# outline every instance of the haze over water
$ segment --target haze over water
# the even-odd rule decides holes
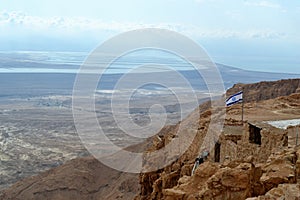
[[[89,54],[89,52],[73,52],[49,51],[51,52],[43,51],[0,51],[0,73],[77,73],[79,69],[80,65],[82,65]],[[123,73],[127,70],[145,64],[160,64],[172,66],[177,70],[192,70],[192,66],[177,56],[165,52],[152,50],[154,51],[148,51],[134,52],[121,58],[114,62],[109,66],[110,70],[105,73]],[[226,62],[221,64],[233,63],[237,63],[237,68],[246,69],[250,68],[255,71],[272,72],[280,72],[272,66],[282,66],[282,69],[293,69],[293,73],[300,73],[300,59],[292,57],[288,58],[284,57],[250,57],[233,57],[225,56],[220,57],[212,58],[212,61],[217,63],[221,60]],[[149,69],[149,72],[163,71],[167,69],[162,66],[161,68],[157,67],[158,68]],[[289,70],[285,70],[282,72],[291,73]]]

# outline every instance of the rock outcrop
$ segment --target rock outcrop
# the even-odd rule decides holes
[[[261,130],[259,142],[251,140],[246,126],[240,130],[241,121],[237,120],[234,116],[240,114],[240,108],[238,108],[239,112],[235,112],[237,106],[227,109],[227,115],[225,123],[225,128],[232,136],[224,132],[223,139],[229,141],[227,146],[221,148],[221,152],[226,154],[221,161],[222,165],[216,165],[210,162],[214,160],[215,154],[211,155],[210,161],[199,167],[195,175],[191,176],[189,170],[192,170],[193,162],[200,150],[196,146],[200,147],[206,134],[208,122],[211,118],[212,111],[208,103],[204,109],[200,110],[202,118],[198,119],[193,123],[199,123],[197,135],[194,141],[194,147],[189,149],[178,161],[167,167],[155,172],[140,175],[141,193],[135,198],[140,200],[157,199],[243,199],[263,195],[280,184],[296,184],[296,171],[297,159],[296,152],[292,149],[288,149],[288,142],[287,133],[283,130],[266,126],[258,127]],[[246,98],[245,107],[245,111],[249,119],[257,119],[258,121],[279,119],[281,118],[291,118],[299,116],[299,94],[295,93],[299,91],[300,82],[299,78],[294,80],[285,80],[274,82],[264,82],[244,85],[240,84],[235,85],[232,89],[228,90],[227,95],[233,94],[243,88]],[[173,133],[169,132],[168,135],[161,135],[162,141],[169,141]],[[164,144],[157,145],[154,142],[151,150],[162,148]],[[212,173],[207,177],[205,176],[206,170]],[[239,132],[236,136],[234,132]]]
[[[226,92],[227,96],[231,95],[240,91],[243,90],[244,94],[244,101],[247,102],[255,102],[265,100],[272,99],[283,96],[288,96],[293,93],[300,93],[300,79],[286,79],[288,80],[271,81],[267,81],[251,84],[241,84],[243,83],[236,84]]]
[[[250,198],[247,198],[247,200],[272,200],[283,199],[292,200],[296,200],[300,199],[300,184],[281,184],[277,187],[272,189],[264,195],[262,196]]]
[[[300,183],[297,183],[296,177],[297,175],[295,171],[300,169],[296,167],[296,163],[300,161],[300,158],[297,158],[295,149],[284,149],[283,151],[272,154],[265,164],[254,164],[251,158],[241,161],[236,161],[221,165],[213,162],[208,161],[201,165],[198,168],[193,176],[182,176],[178,181],[176,186],[167,189],[163,189],[160,195],[144,197],[144,199],[186,200],[195,199],[201,199],[206,200],[210,199],[221,200],[227,199],[242,200],[252,197],[259,196],[252,199],[275,199],[279,197],[295,197],[294,199],[299,198]]]

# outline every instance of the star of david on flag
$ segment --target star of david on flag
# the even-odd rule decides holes
[[[230,106],[237,103],[242,102],[243,98],[243,91],[241,91],[229,97],[226,101],[226,106]]]

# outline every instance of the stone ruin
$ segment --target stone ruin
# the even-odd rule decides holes
[[[196,170],[194,175],[191,176],[190,171],[194,164],[187,161],[196,155],[190,152],[172,165],[163,169],[158,172],[143,174],[141,176],[142,193],[136,199],[192,200],[197,199],[214,199],[219,200],[230,199],[239,200],[250,199],[257,200],[285,198],[288,199],[300,199],[300,147],[296,145],[296,130],[300,128],[299,126],[288,127],[287,129],[280,129],[263,122],[244,122],[242,126],[240,122],[231,119],[226,121],[223,131],[210,154],[209,160],[200,165]]]
[[[272,126],[266,123],[262,122],[245,122],[242,126],[239,123],[227,125],[225,126],[223,131],[215,145],[211,154],[211,161],[216,162],[223,163],[226,161],[241,160],[252,155],[255,163],[257,163],[266,161],[274,149],[288,146],[288,131],[283,130]]]

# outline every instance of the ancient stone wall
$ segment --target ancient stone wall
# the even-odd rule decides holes
[[[258,163],[259,162],[263,162],[269,157],[273,150],[273,149],[280,148],[284,146],[286,146],[286,137],[287,133],[286,133],[282,130],[280,130],[270,126],[264,125],[262,125],[266,127],[261,127],[260,136],[261,134],[261,144],[254,143],[251,139],[250,134],[251,132],[250,127],[255,125],[252,125],[248,123],[247,122],[244,126],[244,132],[241,140],[237,142],[237,159],[242,159],[246,158],[250,156],[253,156],[254,160],[254,162]]]
[[[254,163],[264,162],[270,155],[274,149],[281,148],[287,145],[287,137],[288,133],[283,130],[275,128],[271,126],[265,124],[258,128],[255,124],[244,123],[243,129],[240,134],[232,134],[228,133],[228,130],[233,130],[228,125],[225,129],[226,134],[223,132],[220,136],[218,141],[214,149],[212,149],[209,160],[213,162],[218,162],[222,163],[226,161],[238,160],[242,160],[246,159],[251,155],[254,159]],[[291,132],[296,132],[291,128],[288,130]],[[231,127],[237,127],[235,125]]]
[[[300,145],[300,126],[291,126],[287,128],[286,133],[288,137],[288,146],[291,147],[295,146],[296,145]]]
[[[230,140],[225,140],[225,141],[221,146],[221,155],[220,162],[222,163],[226,161],[231,161],[236,159],[237,155],[237,144]]]

